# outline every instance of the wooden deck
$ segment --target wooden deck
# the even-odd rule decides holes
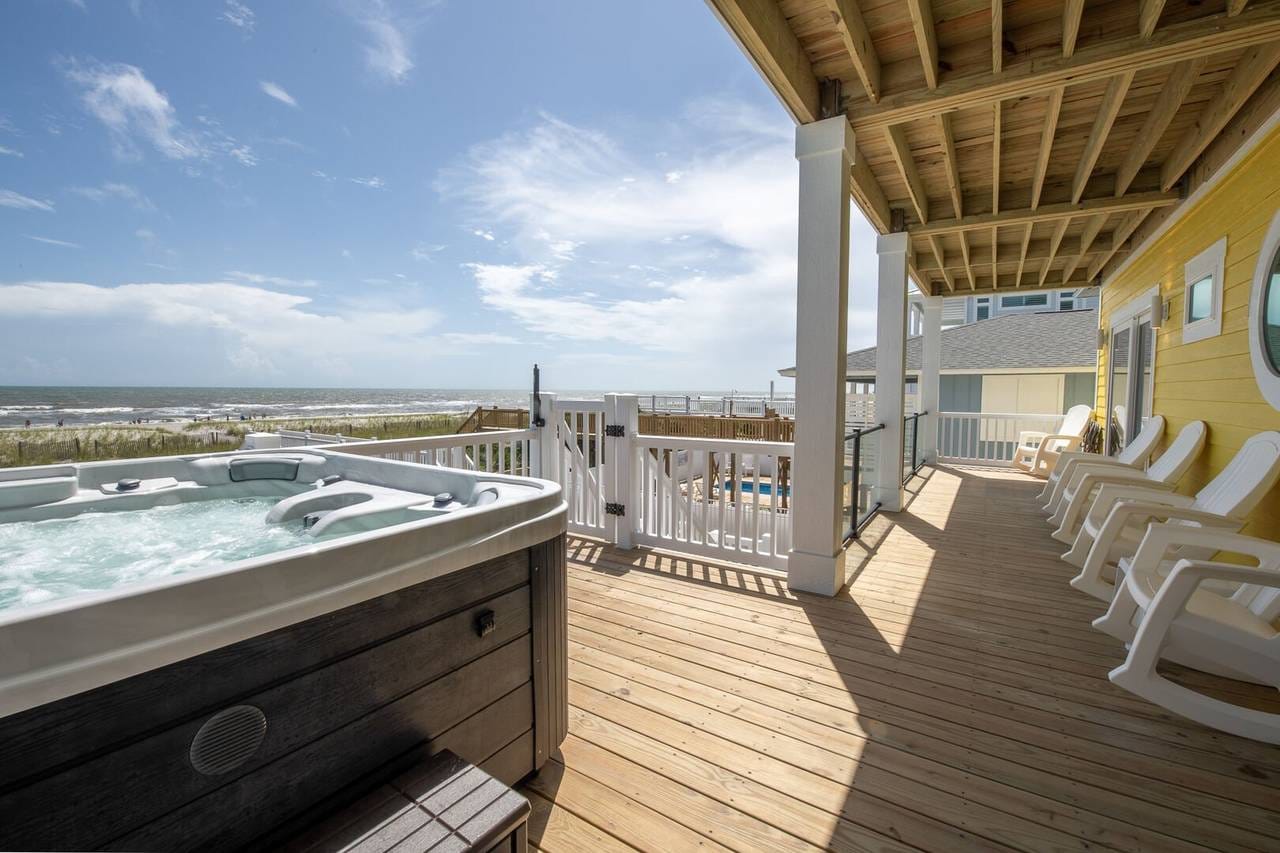
[[[545,851],[681,850],[1114,849],[1126,850],[1275,849],[1280,832],[1280,749],[1208,731],[1124,693],[1106,681],[1106,672],[1122,660],[1122,646],[1089,627],[1102,605],[1068,587],[1069,570],[1030,500],[1040,485],[1012,472],[938,468],[913,481],[908,511],[875,520],[855,550],[861,562],[848,591],[833,600],[791,594],[781,580],[736,567],[647,551],[624,552],[586,540],[570,540],[570,735],[559,753],[524,789],[533,804],[529,841]],[[1184,673],[1183,681],[1279,708],[1276,692]]]

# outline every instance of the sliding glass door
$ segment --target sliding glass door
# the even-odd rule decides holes
[[[1109,352],[1109,378],[1107,390],[1107,453],[1116,455],[1139,430],[1151,414],[1154,375],[1153,366],[1155,341],[1151,308],[1131,314],[1112,325]]]

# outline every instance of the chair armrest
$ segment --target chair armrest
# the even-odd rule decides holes
[[[1149,526],[1130,564],[1130,569],[1133,573],[1154,572],[1168,556],[1171,549],[1188,546],[1248,555],[1256,559],[1263,565],[1270,564],[1280,568],[1280,543],[1273,542],[1219,528],[1192,527],[1185,525],[1165,523],[1157,523]],[[1214,563],[1219,565],[1241,568],[1235,564]]]
[[[1280,588],[1280,565],[1275,564],[1250,567],[1211,561],[1183,560],[1178,561],[1154,597],[1136,633],[1125,666],[1139,672],[1153,672],[1157,664],[1168,633],[1174,622],[1184,611],[1188,602],[1204,581],[1215,580]]]
[[[1190,507],[1195,503],[1193,498],[1147,483],[1135,483],[1103,484],[1089,512],[1088,518],[1096,525],[1101,524],[1107,517],[1113,507],[1122,500],[1162,504],[1166,506],[1177,506]]]
[[[1037,444],[1041,442],[1045,436],[1050,434],[1043,431],[1020,431],[1017,442],[1020,447],[1031,446],[1029,442],[1033,441]]]

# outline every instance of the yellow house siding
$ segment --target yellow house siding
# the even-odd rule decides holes
[[[1248,437],[1264,430],[1280,430],[1280,413],[1263,399],[1254,378],[1248,347],[1248,310],[1254,272],[1265,233],[1280,204],[1280,129],[1275,129],[1166,232],[1102,288],[1100,313],[1102,326],[1110,332],[1112,314],[1159,283],[1162,298],[1170,302],[1170,317],[1157,332],[1154,374],[1153,412],[1164,415],[1168,423],[1165,444],[1189,421],[1200,419],[1209,425],[1207,449],[1179,485],[1179,492],[1194,493],[1225,466]],[[1184,263],[1226,235],[1222,334],[1187,344],[1182,344]],[[1280,538],[1280,490],[1276,488],[1249,518],[1246,531],[1273,539]],[[1105,423],[1107,386],[1107,351],[1099,352],[1097,415]]]

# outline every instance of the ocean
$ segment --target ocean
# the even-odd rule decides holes
[[[0,427],[21,427],[29,420],[33,426],[56,424],[61,420],[66,426],[129,422],[138,419],[153,422],[262,417],[318,418],[354,415],[454,412],[468,412],[478,406],[527,407],[530,390],[454,389],[285,388],[0,386]],[[581,399],[601,399],[603,391],[565,391],[561,395]],[[691,396],[721,396],[724,391],[687,391]],[[672,392],[641,390],[640,394]]]
[[[330,416],[469,411],[478,405],[527,406],[529,390],[308,388],[64,387],[0,386],[0,427],[23,426],[29,419],[33,426],[55,424],[60,420],[67,426],[108,423],[126,423],[140,418],[149,421],[189,421],[195,419],[237,419],[241,417],[323,417]]]

